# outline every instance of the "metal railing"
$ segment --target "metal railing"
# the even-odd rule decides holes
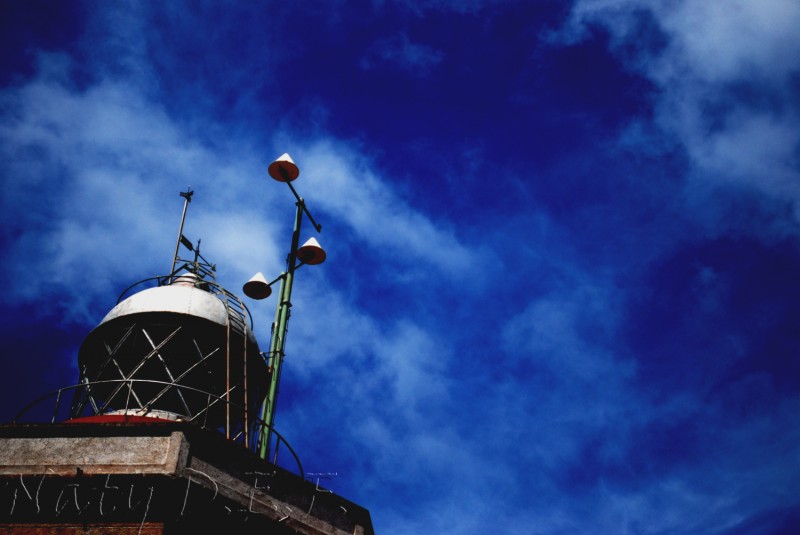
[[[144,383],[179,389],[205,396],[208,401],[205,409],[190,417],[176,415],[176,421],[189,423],[217,433],[225,438],[225,426],[215,426],[207,425],[206,416],[215,405],[226,406],[239,411],[245,411],[241,405],[229,402],[225,398],[189,386],[155,380],[133,379],[117,379],[82,383],[61,388],[39,397],[27,405],[16,414],[11,423],[15,424],[30,423],[46,423],[67,422],[85,417],[109,415],[141,416],[156,415],[162,411],[145,407],[130,406],[134,383]],[[228,440],[245,447],[245,443],[249,443],[248,449],[256,454],[261,435],[275,436],[274,448],[269,449],[274,453],[271,462],[293,472],[292,468],[279,463],[278,453],[283,445],[289,452],[296,465],[296,473],[301,477],[305,477],[302,465],[297,455],[285,438],[260,418],[251,418],[250,429],[239,428],[237,433]],[[128,394],[124,405],[111,407],[106,404],[98,405],[92,394],[92,389],[99,386],[114,386],[127,386]],[[72,400],[65,402],[65,394],[72,392]],[[52,410],[42,410],[49,407],[48,400],[53,403]],[[245,434],[250,434],[249,440],[245,441]],[[81,407],[78,412],[74,412],[74,407]],[[76,403],[81,398],[83,403]],[[86,398],[91,402],[85,404]]]
[[[220,299],[228,311],[241,316],[243,321],[249,322],[249,331],[253,330],[253,321],[252,316],[249,310],[239,297],[230,292],[214,281],[207,280],[203,278],[198,278],[194,285],[206,291]],[[181,272],[191,273],[195,273],[188,264],[185,264],[169,275],[165,275],[150,277],[136,282],[127,287],[119,296],[116,302],[118,304],[134,289],[147,283],[154,282],[151,287],[169,286],[172,280],[178,277]]]

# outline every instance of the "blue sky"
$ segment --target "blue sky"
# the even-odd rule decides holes
[[[298,451],[308,472],[337,472],[327,486],[370,510],[377,533],[661,534],[778,535],[800,531],[800,238],[800,4],[791,0],[649,2],[642,0],[374,2],[1,2],[0,7],[0,150],[4,359],[3,420],[36,395],[74,382],[79,344],[132,281],[167,272],[187,184],[196,191],[185,231],[219,267],[219,282],[235,291],[256,271],[278,274],[288,249],[294,207],[290,191],[266,176],[268,162],[288,151],[302,170],[296,186],[322,227],[328,262],[298,273],[276,424]],[[251,305],[262,346],[266,344],[275,301]]]

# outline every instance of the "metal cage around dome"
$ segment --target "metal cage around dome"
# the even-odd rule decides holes
[[[249,446],[249,430],[258,413],[258,407],[266,392],[269,370],[253,334],[248,310],[240,299],[214,282],[188,272],[144,280],[158,282],[157,286],[144,289],[119,302],[85,339],[78,356],[81,383],[95,385],[82,391],[73,401],[72,417],[82,414],[88,403],[96,414],[118,413],[122,410],[147,416],[168,415],[171,419],[196,421],[201,414],[205,426],[219,429],[229,438],[238,434],[245,436],[245,445]],[[213,399],[223,399],[227,403],[209,403]]]

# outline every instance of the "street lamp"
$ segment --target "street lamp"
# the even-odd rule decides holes
[[[269,283],[261,272],[256,273],[243,287],[244,294],[253,299],[264,299],[272,293],[271,285],[281,281],[275,317],[272,327],[269,354],[272,369],[268,391],[261,408],[262,418],[265,424],[258,438],[258,451],[260,456],[265,459],[269,456],[269,448],[275,413],[275,409],[291,305],[291,294],[295,270],[304,264],[317,265],[325,261],[327,255],[316,239],[312,237],[299,247],[299,240],[303,214],[305,214],[317,232],[321,232],[321,226],[314,219],[302,199],[291,184],[299,175],[299,170],[288,154],[284,154],[269,166],[268,171],[272,178],[288,185],[296,199],[296,210],[290,252],[287,258],[287,270]]]

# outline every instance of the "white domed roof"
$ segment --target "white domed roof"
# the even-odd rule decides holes
[[[227,324],[227,309],[223,302],[217,297],[208,292],[189,285],[171,285],[147,289],[133,295],[115,306],[103,319],[100,324],[102,324],[123,316],[134,314],[154,312],[168,312],[189,315],[203,318],[223,326]]]

